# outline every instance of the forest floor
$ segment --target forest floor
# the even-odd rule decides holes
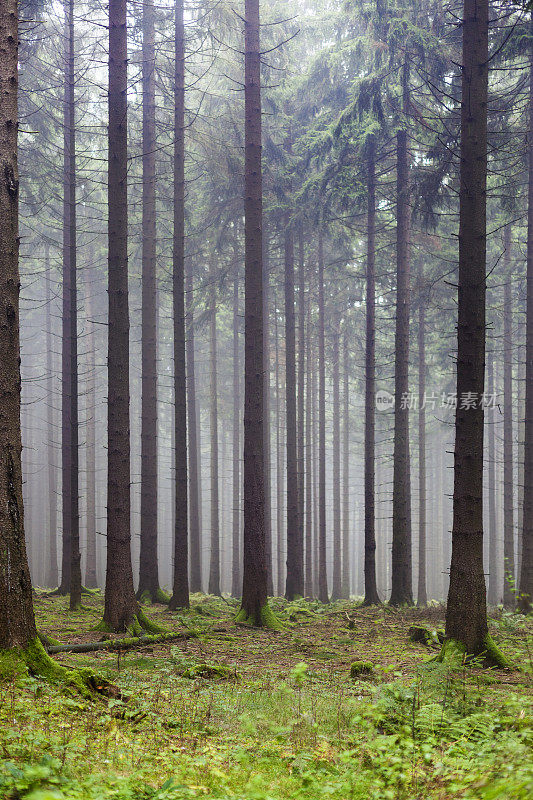
[[[532,619],[499,611],[491,615],[491,635],[518,668],[506,672],[429,662],[439,646],[410,642],[409,626],[422,624],[434,632],[443,627],[443,606],[424,609],[359,608],[356,603],[338,602],[325,606],[315,602],[272,600],[272,605],[284,628],[280,632],[252,629],[234,623],[237,602],[194,594],[190,612],[174,613],[159,605],[146,608],[147,614],[171,631],[193,631],[194,638],[115,653],[62,654],[54,657],[66,666],[89,666],[120,687],[124,699],[88,701],[63,687],[29,677],[0,681],[0,800],[184,800],[191,797],[230,800],[388,800],[474,798],[489,800],[533,797],[532,734]],[[34,597],[39,630],[66,643],[97,641],[102,635],[91,630],[103,615],[102,594],[84,595],[82,611],[68,612],[68,598],[48,597],[40,592]],[[349,670],[355,661],[372,662],[373,672],[352,678]]]

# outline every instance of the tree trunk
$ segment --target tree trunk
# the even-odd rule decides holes
[[[318,365],[319,377],[318,410],[319,445],[318,462],[318,501],[319,505],[318,536],[319,555],[318,572],[318,599],[324,603],[329,603],[327,581],[326,548],[326,462],[325,433],[325,320],[323,233],[321,225],[319,229],[318,252],[318,315],[319,319],[318,334]]]
[[[504,607],[508,609],[512,608],[514,601],[513,593],[515,577],[514,548],[514,495],[513,462],[513,340],[512,332],[513,318],[511,291],[512,274],[511,269],[511,225],[509,222],[504,229],[504,273],[505,277],[504,292],[504,392],[503,404],[504,412],[504,517],[504,582],[503,599]]]
[[[189,526],[188,507],[187,430],[187,372],[186,368],[184,276],[185,272],[185,174],[185,86],[184,13],[183,0],[176,0],[175,5],[174,146],[173,292],[174,334],[174,425],[175,447],[175,507],[173,591],[170,603],[170,609],[189,608],[188,530]]]
[[[87,501],[85,585],[88,589],[98,587],[97,572],[96,522],[96,367],[94,326],[91,294],[93,287],[94,274],[92,269],[86,267],[85,274],[85,312],[87,329],[86,396],[86,490]]]
[[[240,565],[240,433],[241,418],[240,397],[240,370],[239,347],[239,263],[237,245],[235,240],[234,255],[233,300],[233,434],[232,457],[232,574],[232,588],[231,593],[233,597],[240,597],[242,586],[242,581]]]
[[[263,345],[265,370],[264,375],[264,415],[263,419],[264,433],[264,479],[265,501],[265,540],[267,571],[267,592],[270,597],[274,594],[273,581],[272,537],[271,468],[270,405],[271,401],[270,394],[270,322],[269,299],[270,268],[269,263],[269,237],[264,224],[263,229]]]
[[[464,0],[461,120],[461,143],[457,367],[457,404],[455,428],[452,552],[446,621],[446,637],[459,642],[470,655],[485,650],[487,633],[486,599],[483,563],[483,455],[484,411],[480,401],[484,391],[485,352],[486,240],[487,112],[488,72],[488,0]],[[462,407],[460,399],[469,391],[477,401],[475,409]]]
[[[374,135],[368,138],[367,187],[367,259],[366,282],[366,330],[365,375],[365,419],[364,452],[364,578],[365,595],[363,605],[372,605],[380,602],[377,586],[376,573],[375,489],[375,315],[375,240],[376,206],[375,145]]]
[[[200,477],[198,423],[196,392],[195,357],[194,319],[193,302],[193,280],[192,264],[186,275],[187,334],[186,341],[187,375],[186,385],[187,393],[186,403],[187,407],[188,436],[189,510],[190,564],[190,592],[200,592],[202,588],[201,554]]]
[[[333,433],[332,463],[333,481],[333,571],[332,599],[339,599],[342,595],[342,553],[341,530],[341,501],[340,468],[341,459],[340,454],[340,386],[339,363],[339,319],[335,316],[333,321],[332,374],[333,407],[332,411]]]
[[[496,478],[495,469],[496,465],[495,442],[495,418],[493,409],[489,407],[487,415],[488,426],[487,430],[488,446],[487,460],[488,474],[488,484],[487,488],[488,498],[488,514],[489,562],[488,572],[489,574],[487,598],[490,605],[497,605],[499,601],[497,560],[497,543],[496,539],[497,533],[496,510]],[[495,392],[494,375],[494,360],[493,353],[489,352],[487,360],[487,393],[489,398],[493,397]]]
[[[219,472],[218,417],[217,354],[217,313],[216,306],[217,298],[215,264],[212,256],[209,277],[209,330],[210,374],[210,465],[211,499],[210,505],[211,513],[211,541],[210,564],[208,590],[210,594],[220,596],[220,542],[219,519]]]
[[[349,508],[350,488],[349,482],[350,478],[349,470],[350,454],[350,426],[349,397],[349,343],[348,330],[345,323],[343,342],[343,436],[342,507],[342,597],[348,599],[350,595],[350,520]]]
[[[160,592],[158,570],[158,540],[157,429],[157,332],[156,291],[156,190],[155,51],[155,9],[152,0],[145,0],[142,7],[142,289],[141,322],[141,429],[140,543],[138,597],[148,596],[152,601],[156,601]]]
[[[418,606],[427,606],[426,553],[426,417],[425,412],[426,370],[425,333],[426,321],[425,316],[427,299],[425,295],[423,283],[423,272],[422,259],[418,260],[418,299],[419,303],[418,316],[418,432],[419,466],[418,480],[419,496],[418,519],[418,546],[419,562],[417,600]]]
[[[267,580],[265,528],[264,449],[264,364],[263,331],[262,200],[261,131],[260,40],[259,0],[245,0],[245,176],[244,199],[245,221],[245,379],[244,424],[244,563],[241,617],[259,625],[267,623]]]
[[[312,507],[312,402],[313,391],[312,382],[313,365],[311,349],[311,330],[310,319],[311,297],[307,304],[307,344],[306,349],[307,371],[307,389],[305,403],[305,471],[306,475],[305,488],[305,574],[304,589],[306,597],[314,597],[313,566],[313,530]]]
[[[20,406],[21,385],[19,331],[18,206],[19,185],[17,161],[18,21],[16,0],[5,0],[0,5],[0,83],[3,87],[0,108],[0,157],[3,167],[0,180],[0,309],[2,324],[0,328],[0,598],[0,650],[16,647],[25,647],[37,636],[33,610],[31,585],[25,544],[22,490]]]
[[[47,409],[47,434],[48,510],[49,535],[48,540],[48,568],[46,586],[55,588],[58,584],[57,541],[57,471],[54,443],[55,438],[54,427],[54,374],[52,344],[52,320],[51,305],[52,301],[49,246],[46,242],[45,249],[46,317],[46,335]]]
[[[298,523],[299,527],[298,540],[301,544],[302,578],[302,593],[305,594],[305,546],[304,537],[305,515],[305,459],[304,436],[305,419],[304,414],[305,354],[305,255],[303,227],[300,223],[298,230],[298,330],[297,413],[297,464],[298,486]]]
[[[108,175],[108,292],[109,304],[108,327],[108,466],[107,489],[107,556],[104,622],[114,631],[126,630],[133,621],[137,611],[131,560],[130,499],[129,327],[127,236],[128,232],[127,183],[127,25],[126,0],[109,0],[109,114],[108,137],[109,154]]]
[[[409,417],[409,403],[405,402],[409,389],[409,361],[410,257],[410,188],[408,142],[407,129],[402,129],[397,132],[397,283],[395,357],[395,395],[393,501],[392,580],[391,605],[412,604],[411,504],[410,491]],[[402,74],[403,92],[403,113],[409,114],[409,67],[405,61]]]

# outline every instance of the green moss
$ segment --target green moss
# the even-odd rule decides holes
[[[27,669],[18,651],[7,650],[0,652],[0,683],[12,681],[27,673]]]
[[[357,679],[363,676],[367,676],[373,674],[374,670],[374,665],[370,662],[360,661],[356,661],[351,664],[350,671],[350,677],[353,679]]]
[[[165,605],[169,604],[171,598],[169,594],[166,593],[163,589],[159,588],[158,589],[156,597],[155,602]]]
[[[62,642],[39,631],[38,634],[40,640],[43,646],[47,648],[51,646],[61,646]]]
[[[207,679],[232,680],[238,677],[238,676],[235,670],[223,665],[216,665],[203,663],[187,667],[181,674],[184,677],[190,679],[195,679],[199,677]]]
[[[462,663],[479,659],[483,667],[494,667],[502,669],[511,669],[513,664],[504,656],[494,642],[491,636],[487,633],[483,640],[482,645],[477,653],[467,654],[465,645],[457,640],[451,639],[444,642],[440,653],[436,660],[443,662],[449,662]]]
[[[101,621],[91,628],[91,630],[101,632],[108,633],[112,633],[112,630],[110,626],[103,620],[101,620]]]
[[[282,630],[282,625],[273,612],[267,602],[261,609],[259,620],[252,616],[248,616],[242,607],[236,616],[235,621],[242,624],[246,624],[257,627],[263,627],[272,630]]]
[[[169,631],[164,627],[149,619],[141,608],[139,610],[136,617],[137,622],[141,629],[150,633],[157,634],[169,633]]]

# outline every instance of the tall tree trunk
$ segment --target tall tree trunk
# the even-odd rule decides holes
[[[94,326],[91,294],[93,290],[94,273],[92,269],[86,268],[85,273],[85,312],[87,329],[86,338],[87,358],[86,365],[86,466],[86,495],[87,499],[85,585],[88,589],[98,587],[97,572],[96,522],[96,363]]]
[[[487,597],[489,604],[497,605],[499,601],[497,557],[497,550],[496,493],[496,484],[495,424],[494,410],[490,406],[487,415],[488,427],[487,431],[488,445],[488,484],[487,488],[488,498],[488,513],[489,565],[488,569],[489,575]],[[493,353],[489,352],[487,360],[487,389],[488,397],[492,398],[495,392],[494,373],[494,360]]]
[[[202,588],[201,554],[200,477],[198,423],[196,389],[195,358],[194,318],[193,301],[193,280],[192,264],[186,275],[186,298],[187,320],[186,355],[187,363],[186,397],[188,430],[189,520],[190,555],[190,592],[200,592]]]
[[[365,593],[363,605],[372,605],[380,602],[377,586],[376,571],[375,482],[375,300],[375,246],[376,200],[375,149],[375,138],[372,134],[368,140],[367,167],[367,258],[366,281],[366,335],[365,358],[365,423],[364,446],[364,588]]]
[[[185,326],[185,244],[185,173],[185,77],[184,14],[183,0],[176,0],[175,5],[174,146],[173,292],[174,334],[174,425],[175,447],[175,507],[173,591],[170,603],[170,609],[189,608],[188,531],[189,527],[188,506],[187,431],[187,384]]]
[[[319,443],[318,462],[318,502],[319,506],[318,535],[319,554],[318,573],[318,599],[325,604],[329,601],[328,595],[326,555],[326,476],[325,415],[325,319],[324,276],[323,232],[321,224],[319,228],[318,253],[318,315],[319,319],[318,332],[318,369],[319,373],[318,412]]]
[[[0,315],[2,322],[0,329],[0,598],[0,650],[16,647],[25,647],[37,636],[33,610],[31,585],[25,544],[22,490],[20,406],[19,282],[18,255],[18,207],[19,185],[17,159],[18,110],[17,105],[18,77],[18,6],[16,0],[5,0],[0,5],[0,84],[2,88],[2,101],[0,105],[0,157],[3,166],[0,181],[0,302]]]
[[[474,409],[462,407],[460,399],[467,392],[480,401],[484,391],[485,350],[486,253],[487,99],[488,87],[488,0],[464,0],[462,80],[458,308],[457,396],[453,507],[452,552],[446,620],[447,639],[459,641],[468,654],[478,654],[486,648],[487,624],[485,582],[483,566],[483,454],[484,412],[481,402]]]
[[[259,0],[245,0],[245,7],[245,212],[245,388],[244,411],[244,566],[241,616],[258,625],[268,621],[266,613],[268,580],[266,561],[265,530],[264,448],[264,368],[263,329],[262,203],[261,128],[260,35]]]
[[[140,599],[146,594],[154,602],[160,599],[157,545],[158,541],[157,430],[157,334],[156,287],[156,171],[155,154],[156,150],[155,91],[155,9],[152,0],[145,0],[142,7],[142,277],[141,340],[141,476],[139,578],[137,595]]]
[[[395,353],[395,403],[393,496],[392,585],[390,604],[395,605],[412,604],[411,506],[410,489],[409,422],[409,403],[405,402],[409,388],[409,331],[410,287],[410,191],[408,137],[406,128],[397,132],[397,285]],[[409,68],[406,60],[403,69],[403,113],[409,114]]]
[[[348,599],[350,595],[350,514],[349,510],[350,488],[349,482],[350,478],[349,470],[350,456],[350,425],[349,396],[349,341],[347,325],[345,324],[343,340],[343,455],[342,484],[342,597]]]
[[[339,340],[340,336],[338,319],[335,314],[334,321],[332,356],[332,375],[333,407],[332,411],[333,433],[332,463],[333,481],[333,569],[332,598],[339,599],[342,594],[342,553],[341,530],[341,502],[340,465],[341,461],[340,452],[340,395]]]
[[[290,220],[288,214],[285,220],[284,262],[285,266],[285,356],[286,378],[285,384],[286,394],[286,442],[287,520],[287,566],[285,595],[290,601],[303,594],[303,564],[298,513],[298,489],[296,389],[295,338],[294,276],[294,251],[293,232],[290,226]]]
[[[281,429],[282,431],[281,420],[282,409],[280,379],[279,342],[277,302],[275,302],[275,315],[274,319],[275,331],[275,379],[276,401],[275,415],[276,423],[276,490],[277,525],[276,529],[277,535],[277,595],[282,597],[284,588],[283,573],[283,459]]]
[[[241,593],[242,583],[240,563],[240,437],[241,414],[240,401],[240,370],[239,347],[239,263],[237,247],[237,242],[235,242],[234,253],[233,300],[233,433],[232,456],[232,586],[231,593],[233,597],[239,597]]]
[[[126,0],[109,0],[109,115],[108,136],[109,154],[108,177],[108,291],[109,305],[108,328],[108,466],[107,489],[107,555],[104,622],[114,631],[126,630],[133,621],[138,608],[135,596],[131,558],[130,499],[129,325],[127,238],[128,232],[127,183],[127,23]]]
[[[52,344],[52,320],[51,305],[52,301],[49,246],[46,242],[45,249],[46,315],[46,329],[47,413],[47,440],[48,514],[49,533],[48,540],[48,568],[46,585],[55,588],[58,584],[57,541],[57,471],[54,443],[55,436],[54,429],[54,376]]]
[[[514,554],[514,491],[513,468],[513,341],[512,333],[513,317],[511,291],[512,274],[511,269],[511,225],[509,222],[504,229],[504,273],[505,277],[504,294],[504,394],[503,402],[504,414],[504,519],[504,582],[503,599],[504,607],[509,609],[513,606],[514,598],[513,592],[515,571]]]
[[[524,451],[523,523],[520,561],[519,594],[518,607],[525,613],[533,607],[533,133],[533,22],[530,22],[530,81],[528,143],[528,215],[527,238],[527,290],[526,313],[526,359]]]
[[[265,540],[267,571],[267,592],[270,597],[274,594],[273,581],[272,536],[271,460],[270,411],[271,398],[270,393],[270,325],[269,286],[270,282],[269,241],[268,231],[263,225],[263,232],[263,354],[265,368],[264,375],[264,414],[263,418],[264,436],[264,480],[265,502]]]
[[[306,348],[307,374],[307,389],[305,401],[305,471],[306,475],[305,488],[305,560],[304,589],[306,597],[314,597],[313,569],[313,529],[312,506],[312,397],[313,390],[312,381],[313,363],[311,349],[311,330],[310,319],[311,297],[307,304],[307,339]]]
[[[426,371],[425,332],[426,322],[425,314],[426,310],[426,300],[423,282],[423,272],[422,259],[418,260],[418,299],[419,303],[418,316],[418,438],[419,460],[418,486],[419,492],[418,523],[418,549],[419,559],[417,605],[422,606],[427,606],[426,553],[426,417],[425,413]]]
[[[306,308],[305,297],[305,255],[303,226],[301,223],[298,228],[298,341],[297,400],[297,464],[298,486],[298,523],[299,529],[298,540],[301,544],[302,578],[302,593],[305,594],[305,544],[304,540],[305,508],[304,494],[305,490],[305,463],[304,430],[305,422],[304,415],[305,357],[305,312]]]
[[[217,300],[215,264],[212,256],[209,277],[209,332],[210,372],[210,465],[211,499],[210,503],[211,515],[211,543],[209,581],[208,588],[209,593],[215,595],[221,595],[220,582],[220,541],[219,518],[219,462],[218,424],[217,345],[217,315],[216,304]]]

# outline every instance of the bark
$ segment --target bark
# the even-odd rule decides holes
[[[98,587],[97,574],[96,517],[96,369],[94,325],[92,317],[92,283],[94,279],[94,274],[91,268],[85,268],[85,310],[87,329],[86,337],[87,357],[86,368],[87,372],[86,385],[86,479],[87,514],[86,521],[86,554],[85,577],[84,585],[88,588],[94,588]]]
[[[504,526],[504,582],[503,599],[504,607],[509,609],[513,606],[514,598],[513,592],[515,577],[514,548],[514,515],[513,444],[513,339],[512,335],[513,317],[511,293],[511,224],[506,224],[504,231],[504,273],[505,277],[504,296],[504,394],[503,402],[504,414]]]
[[[349,400],[349,340],[348,331],[345,326],[343,341],[343,439],[342,500],[342,597],[348,599],[350,595],[350,515],[349,511],[350,483],[349,463],[350,459],[350,423]]]
[[[21,388],[19,328],[18,209],[19,185],[17,160],[18,20],[16,0],[5,0],[0,5],[0,84],[2,88],[2,101],[0,105],[0,157],[3,167],[0,179],[0,437],[0,598],[0,650],[16,647],[25,647],[37,636],[33,610],[31,585],[25,543],[22,489],[20,406],[20,392]]]
[[[189,608],[188,535],[189,524],[188,509],[187,426],[187,383],[185,329],[185,178],[185,83],[184,16],[183,0],[176,0],[175,7],[174,148],[173,290],[174,358],[174,415],[175,459],[175,505],[173,593],[170,602],[170,609]]]
[[[45,246],[46,319],[46,356],[47,386],[47,429],[48,513],[48,547],[47,562],[48,568],[46,585],[55,588],[58,584],[57,541],[57,469],[54,444],[54,376],[52,342],[52,319],[51,306],[52,302],[49,247],[48,242]]]
[[[483,455],[484,411],[479,401],[474,409],[461,408],[460,398],[471,391],[478,400],[484,393],[485,350],[486,254],[487,101],[488,81],[488,0],[465,0],[463,20],[463,58],[461,116],[461,143],[457,371],[457,405],[455,428],[452,552],[446,621],[446,637],[458,641],[471,655],[484,650],[487,631],[485,581],[483,567]]]
[[[427,606],[426,549],[426,417],[425,413],[426,369],[425,332],[426,322],[425,313],[427,300],[424,293],[422,259],[418,261],[418,298],[419,302],[418,317],[418,437],[419,459],[418,487],[419,491],[418,524],[418,546],[419,560],[417,602],[419,606]]]
[[[278,322],[277,303],[275,303],[275,379],[276,401],[275,417],[276,421],[276,485],[277,495],[276,499],[277,517],[277,595],[282,597],[284,588],[283,573],[283,459],[281,429],[282,431],[281,420],[282,409],[280,379],[279,356],[279,345]]]
[[[407,129],[402,129],[397,132],[397,278],[395,356],[395,395],[393,501],[392,519],[393,527],[392,554],[392,588],[390,600],[391,605],[412,604],[411,504],[410,491],[409,418],[408,404],[402,401],[409,393],[409,352],[410,264],[410,188],[408,142]],[[406,61],[403,68],[403,112],[407,115],[409,108],[409,69]]]
[[[109,304],[108,327],[108,466],[107,489],[107,555],[104,622],[114,631],[122,631],[130,626],[137,612],[131,560],[130,499],[129,327],[127,236],[128,232],[127,179],[127,27],[126,0],[109,0],[109,114],[108,137],[109,158],[108,171],[108,296]]]
[[[270,399],[270,328],[269,295],[270,272],[269,259],[269,238],[264,225],[263,230],[263,345],[265,370],[264,375],[264,416],[263,420],[264,432],[264,476],[265,498],[265,539],[267,570],[267,590],[269,597],[274,594],[273,582],[272,535],[271,473]]]
[[[235,242],[234,255],[233,300],[233,432],[232,455],[232,588],[231,592],[233,597],[240,597],[242,586],[242,580],[240,566],[240,447],[240,427],[241,423],[240,394],[239,326],[239,264],[237,246]]]
[[[142,7],[142,257],[141,358],[141,435],[140,540],[138,598],[148,594],[152,601],[157,600],[160,592],[157,549],[158,533],[157,442],[157,323],[156,300],[156,153],[155,90],[155,9],[152,0],[145,0]]]
[[[305,262],[304,231],[301,223],[298,230],[298,362],[297,379],[298,383],[297,390],[297,464],[298,486],[298,540],[301,544],[302,576],[302,592],[305,593],[305,544],[304,537],[305,515],[305,457],[304,434],[305,421],[304,414],[305,358],[305,315],[306,311],[305,294]]]
[[[318,421],[318,436],[319,440],[318,451],[318,548],[318,599],[325,604],[329,601],[328,594],[326,556],[326,466],[325,437],[325,332],[324,270],[323,232],[321,226],[319,230],[318,253],[318,315],[319,319],[318,330]]]
[[[487,597],[489,604],[497,605],[499,601],[497,560],[497,543],[496,539],[497,533],[496,508],[496,484],[495,463],[496,459],[495,448],[495,418],[493,409],[489,408],[487,414],[487,428],[488,450],[487,456],[488,478],[487,492],[488,496],[488,517],[489,561],[488,571],[489,575]],[[487,393],[489,398],[493,397],[495,389],[494,378],[494,364],[493,353],[489,352],[487,360]]]
[[[264,449],[264,359],[263,336],[262,196],[261,136],[260,35],[259,0],[245,0],[245,176],[244,199],[245,221],[245,387],[244,410],[244,564],[241,616],[259,625],[266,622],[265,611],[267,600],[267,579],[265,528]]]
[[[313,567],[313,530],[312,507],[312,399],[313,392],[312,383],[313,364],[311,349],[311,336],[310,313],[311,303],[310,298],[307,304],[307,343],[306,350],[307,372],[307,389],[305,401],[305,471],[307,478],[305,482],[305,556],[304,589],[306,598],[314,596]]]
[[[186,388],[187,392],[188,450],[189,498],[189,526],[190,548],[190,592],[201,592],[202,586],[201,553],[200,476],[198,422],[196,391],[193,294],[192,267],[186,274],[187,337],[186,342],[187,374]]]
[[[332,599],[339,599],[342,594],[342,553],[341,530],[341,504],[340,465],[341,461],[340,452],[340,396],[339,345],[340,334],[339,329],[339,320],[335,317],[334,324],[332,350],[332,380],[333,402],[332,416],[333,426],[333,446],[332,450],[333,492],[333,570]]]
[[[364,446],[364,579],[365,594],[363,604],[372,605],[380,602],[377,586],[376,571],[375,489],[375,314],[375,236],[376,214],[375,137],[370,135],[368,142],[367,183],[367,258],[366,281],[366,334],[365,357],[365,423]]]
[[[219,519],[219,473],[218,416],[217,353],[217,317],[216,304],[217,300],[215,267],[212,259],[210,268],[209,281],[209,342],[210,364],[210,446],[211,516],[211,538],[210,565],[208,589],[209,594],[220,596],[220,542]]]

